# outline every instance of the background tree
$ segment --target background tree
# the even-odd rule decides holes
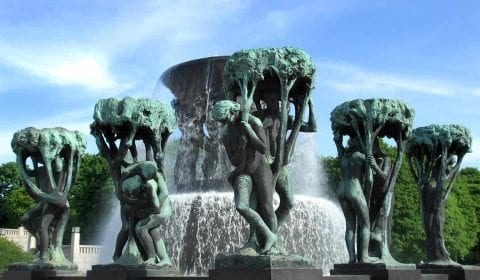
[[[0,165],[0,227],[9,228],[15,228],[19,226],[19,218],[25,213],[29,207],[33,206],[34,202],[32,198],[25,192],[19,170],[15,162],[8,162]]]
[[[33,255],[29,253],[24,252],[22,248],[15,243],[4,238],[0,236],[0,273],[6,270],[9,264],[16,262],[20,262],[29,261],[33,259]]]
[[[98,240],[103,229],[102,223],[112,214],[114,199],[114,188],[113,183],[108,174],[108,166],[106,161],[103,157],[96,155],[86,154],[82,159],[78,177],[75,184],[70,193],[69,201],[71,208],[69,224],[69,228],[73,226],[79,226],[81,229],[81,242],[84,244],[96,244],[100,241]],[[69,240],[70,234],[65,234],[65,241]]]

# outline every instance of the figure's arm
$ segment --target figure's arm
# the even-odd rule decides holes
[[[158,186],[155,187],[152,183],[148,182],[146,184],[146,191],[148,198],[151,207],[160,211],[160,206],[161,206],[159,198],[157,194],[157,190]]]
[[[338,157],[342,157],[344,153],[343,140],[343,136],[340,132],[336,131],[334,131],[334,141],[337,149]]]
[[[313,106],[311,99],[309,99],[308,104],[309,109],[309,113],[308,122],[306,123],[302,121],[301,128],[300,126],[300,131],[305,132],[316,132],[317,130],[316,122],[316,118]]]
[[[385,159],[384,166],[383,164],[383,169],[377,164],[375,158],[372,156],[374,155],[369,155],[367,159],[367,161],[370,167],[374,170],[376,174],[380,176],[383,180],[387,180],[388,178],[391,166],[391,161],[387,156]]]
[[[225,145],[227,152],[227,154],[231,162],[234,166],[238,166],[241,162],[245,154],[246,149],[245,149],[247,142],[246,136],[241,136],[239,140],[240,141],[238,146],[237,146],[235,150],[234,151],[232,147]]]
[[[248,123],[243,121],[241,122],[242,124],[242,128],[257,151],[265,155],[268,151],[268,147],[266,143],[266,139],[267,139],[265,131],[262,124],[259,119],[253,116],[250,116],[249,119]]]

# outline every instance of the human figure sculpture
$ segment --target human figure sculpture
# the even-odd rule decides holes
[[[444,243],[443,234],[445,216],[444,211],[446,202],[453,185],[455,178],[459,171],[461,163],[466,153],[470,152],[472,140],[469,130],[461,125],[432,125],[428,126],[416,128],[413,132],[412,138],[407,145],[406,153],[413,176],[417,183],[420,196],[423,224],[426,237],[426,242],[427,256],[426,263],[437,265],[459,265],[451,259]]]
[[[264,91],[259,91],[254,97],[255,104],[257,110],[251,114],[261,119],[267,135],[267,142],[270,147],[268,156],[270,163],[273,163],[274,157],[277,153],[277,149],[281,115],[280,112],[280,99],[279,90],[274,88],[268,88]],[[294,201],[293,188],[290,182],[288,170],[287,166],[283,166],[279,173],[275,186],[275,190],[279,196],[280,203],[275,212],[277,217],[279,227],[283,225],[291,210],[294,206]],[[316,120],[313,108],[313,104],[309,98],[308,103],[309,110],[308,123],[302,122],[300,128],[300,132],[316,132]],[[292,130],[293,126],[294,116],[288,115],[288,121],[287,130]],[[295,107],[296,112],[298,112],[300,104],[291,100],[290,101]]]
[[[38,262],[47,263],[69,269],[76,269],[76,265],[67,260],[63,254],[62,245],[64,231],[69,215],[69,206],[67,198],[78,172],[80,164],[80,159],[85,150],[86,142],[83,135],[75,131],[69,131],[63,128],[50,128],[38,129],[29,127],[15,133],[12,140],[12,147],[17,156],[17,161],[27,192],[37,203],[21,218],[21,222],[30,233],[36,238],[39,245]],[[28,170],[26,161],[30,158],[33,164],[33,170]]]
[[[212,117],[217,121],[226,124],[226,130],[223,138],[223,142],[230,160],[235,169],[230,173],[229,180],[234,189],[235,205],[238,212],[243,216],[258,235],[259,253],[263,254],[268,253],[277,240],[277,219],[273,209],[273,193],[274,189],[272,184],[273,180],[269,162],[266,155],[269,148],[266,144],[266,134],[261,122],[258,118],[250,115],[247,121],[242,121],[240,117],[240,105],[233,101],[225,100],[216,102],[212,111]],[[254,206],[249,203],[253,192],[257,200]]]
[[[305,52],[295,48],[267,48],[263,49],[245,50],[234,53],[226,63],[224,74],[224,87],[226,94],[226,99],[238,102],[240,107],[239,117],[242,121],[247,123],[253,115],[258,118],[266,135],[265,140],[268,150],[264,153],[272,174],[272,180],[271,184],[280,197],[280,204],[275,213],[278,225],[284,224],[294,203],[292,186],[289,181],[287,166],[291,159],[296,139],[300,131],[315,131],[315,120],[310,95],[313,83],[315,68],[311,59]],[[280,239],[276,244],[273,252],[287,254]],[[308,106],[309,112],[309,120],[308,125],[302,120]],[[251,229],[249,243],[255,243],[255,231]],[[294,108],[295,112],[290,115],[290,107]]]
[[[164,243],[157,228],[171,216],[171,205],[163,173],[164,148],[174,126],[174,115],[170,108],[159,102],[146,99],[135,99],[127,97],[120,101],[112,98],[100,100],[96,105],[94,116],[95,121],[91,126],[92,133],[95,137],[100,153],[109,161],[109,172],[115,184],[116,197],[120,200],[120,212],[122,227],[118,234],[113,258],[116,263],[129,265],[136,264],[147,264],[162,267],[171,265]],[[136,142],[143,144],[145,154],[139,155]],[[142,157],[146,160],[138,160]]]
[[[391,232],[391,225],[390,221],[392,213],[393,191],[400,166],[405,145],[411,134],[411,128],[414,112],[401,101],[388,99],[358,99],[343,103],[335,108],[331,114],[332,128],[339,155],[342,171],[342,179],[339,190],[340,199],[347,223],[346,241],[349,252],[349,262],[383,263],[387,265],[404,266],[409,264],[402,264],[395,260],[390,252],[389,243]],[[394,161],[387,157],[380,148],[380,142],[383,137],[392,138],[396,143],[396,155]],[[353,238],[356,226],[353,222],[358,219],[357,253],[355,254]],[[342,140],[345,135],[350,136],[349,147],[343,149]],[[346,196],[345,186],[355,186],[355,191]],[[345,201],[349,201],[350,206],[346,208]],[[358,217],[352,216],[353,212]]]
[[[374,218],[371,222],[370,245],[370,254],[380,256],[382,252],[381,249],[384,245],[382,244],[383,240],[383,236],[385,229],[383,225],[388,223],[389,215],[382,215],[382,209],[386,194],[388,195],[389,180],[392,173],[392,163],[390,158],[380,148],[378,138],[374,143],[372,155],[368,156],[367,161],[368,165],[373,169],[374,173],[372,192],[370,203],[370,217]]]
[[[376,259],[369,256],[370,226],[370,221],[369,210],[364,193],[363,179],[365,166],[365,161],[366,157],[363,153],[358,139],[352,138],[349,139],[348,145],[345,149],[342,144],[343,137],[336,133],[335,140],[340,161],[341,179],[337,192],[338,197],[346,220],[346,230],[345,237],[347,248],[349,255],[349,263],[360,262],[370,263]],[[355,236],[357,236],[357,241],[355,247]],[[354,249],[356,248],[358,253]]]

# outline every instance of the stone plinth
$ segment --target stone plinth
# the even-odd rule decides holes
[[[414,265],[388,266],[382,263],[375,264],[361,263],[356,263],[354,264],[335,264],[333,270],[331,270],[331,276],[340,275],[344,276],[353,275],[369,275],[371,280],[402,280],[406,279],[411,280],[422,280],[420,270],[417,270]]]
[[[33,262],[31,263],[15,263],[10,265],[7,270],[3,276],[3,280],[39,280],[50,279],[54,280],[59,279],[69,279],[71,280],[84,279],[84,275],[83,275],[77,271],[77,266],[74,264],[66,264],[62,265],[43,262]]]
[[[209,278],[212,280],[239,280],[243,279],[254,280],[308,280],[312,279],[319,280],[323,278],[322,270],[314,268],[310,259],[294,255],[256,255],[226,254],[219,254],[215,260],[215,269],[209,271]]]
[[[131,265],[131,266],[115,264],[107,264],[105,265],[96,265],[92,266],[92,270],[87,271],[87,275],[86,279],[91,280],[130,280],[150,279],[152,278],[157,279],[162,279],[177,278],[174,276],[179,276],[179,272],[171,267],[161,267],[153,265]]]
[[[440,275],[448,275],[449,280],[480,280],[480,267],[476,266],[449,265],[427,264],[421,264],[416,266],[421,272],[422,274],[427,275],[433,275],[431,274]]]

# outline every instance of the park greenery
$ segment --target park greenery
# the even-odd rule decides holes
[[[2,237],[0,237],[0,273],[6,270],[9,264],[16,262],[21,262],[28,261],[33,259],[33,255],[27,252],[24,252],[22,248],[17,244]]]
[[[451,257],[458,262],[472,264],[480,261],[480,169],[466,167],[461,170],[448,200],[446,207],[445,242]],[[98,244],[100,235],[103,228],[102,224],[108,216],[112,215],[113,204],[115,203],[113,182],[109,179],[107,162],[100,156],[87,154],[83,157],[81,166],[76,183],[71,192],[69,198],[71,210],[69,226],[80,226],[82,233],[82,244]],[[417,263],[425,259],[424,233],[420,213],[419,199],[417,186],[411,175],[407,162],[403,160],[396,184],[393,217],[392,252],[399,261]],[[21,177],[15,163],[5,163],[0,166],[0,228],[18,228],[20,217],[35,203],[25,192],[21,181]],[[337,157],[322,157],[320,158],[330,193],[334,193],[340,178],[340,172]],[[383,144],[383,149],[392,157],[395,150]],[[65,242],[69,243],[69,234],[65,235]]]

